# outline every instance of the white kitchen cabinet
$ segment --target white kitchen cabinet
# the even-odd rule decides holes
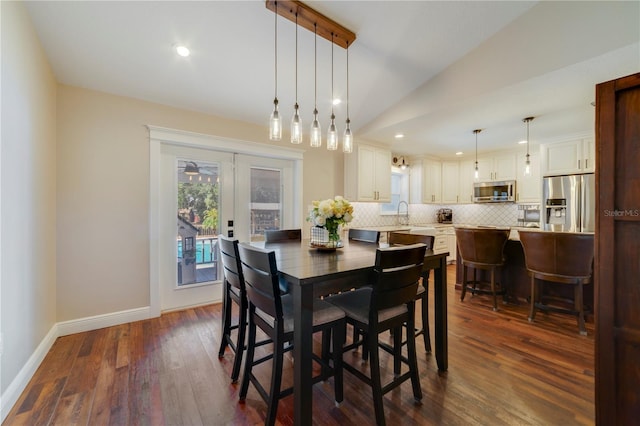
[[[542,155],[541,163],[543,176],[548,176],[568,174],[593,172],[595,169],[595,143],[593,138],[582,138],[568,141],[546,144],[542,145],[541,151]]]
[[[459,191],[458,203],[473,203],[473,187],[475,167],[475,160],[471,161],[461,161],[459,164]]]
[[[478,158],[478,168],[479,174],[478,181],[493,181],[512,180],[516,179],[516,167],[515,154],[511,153],[501,154],[489,157],[484,157]]]
[[[542,186],[540,170],[540,154],[536,151],[530,151],[530,168],[531,174],[527,176],[524,174],[526,162],[526,152],[517,155],[517,172],[516,195],[516,202],[521,203],[539,203],[541,199],[541,186]]]
[[[442,203],[447,204],[451,204],[458,203],[460,198],[459,193],[459,162],[442,162]]]
[[[436,254],[445,252],[449,252],[449,255],[447,257],[447,262],[456,262],[456,242],[455,231],[453,225],[448,226],[440,226],[436,228],[436,233],[434,241],[434,245],[433,249]]]
[[[441,162],[435,160],[425,159],[422,162],[422,170],[423,174],[422,179],[422,203],[441,203],[442,185],[442,178],[441,173],[442,171]]]
[[[357,144],[357,153],[345,154],[345,197],[351,201],[370,202],[381,202],[386,203],[391,201],[391,152],[388,150],[372,146]]]

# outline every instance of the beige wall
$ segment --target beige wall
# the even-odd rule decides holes
[[[68,86],[60,85],[58,89],[57,208],[58,221],[57,236],[58,267],[57,320],[63,321],[149,306],[149,140],[146,124],[268,144],[267,128],[203,114]],[[304,158],[303,214],[313,199],[329,197],[343,192],[343,153],[307,148]],[[291,147],[287,141],[273,143]],[[271,109],[265,105],[265,118]]]
[[[22,2],[1,1],[1,6],[2,69],[1,162],[1,279],[0,284],[1,302],[0,329],[2,333],[4,350],[1,360],[1,391],[3,396],[9,385],[17,376],[37,347],[56,322],[56,257],[55,244],[56,204],[56,139],[56,82]],[[7,402],[3,397],[3,408]]]

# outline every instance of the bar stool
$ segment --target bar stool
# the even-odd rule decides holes
[[[520,240],[523,245],[526,267],[531,278],[531,307],[529,317],[530,322],[534,321],[537,310],[545,310],[576,315],[580,334],[586,336],[585,319],[585,310],[583,300],[583,286],[591,282],[593,272],[594,250],[594,234],[524,231],[519,231]],[[542,286],[545,281],[574,286],[574,300],[568,300],[561,297],[546,296],[535,284]],[[573,302],[573,308],[569,309],[561,306],[556,302],[567,303]],[[552,303],[544,303],[545,299]]]
[[[471,291],[473,295],[478,294],[491,294],[493,298],[493,310],[497,312],[497,295],[502,295],[504,300],[506,289],[503,283],[496,283],[496,270],[504,265],[503,249],[509,237],[510,230],[502,228],[466,227],[455,227],[457,245],[462,259],[463,273],[461,300],[463,302],[467,290]],[[490,281],[483,281],[476,278],[477,269],[490,271]],[[467,273],[468,266],[474,268],[473,275],[473,280],[468,280]],[[490,289],[477,288],[480,285],[484,286],[489,285]],[[497,284],[500,286],[500,290],[495,289]]]

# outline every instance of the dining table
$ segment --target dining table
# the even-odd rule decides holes
[[[314,298],[370,284],[370,278],[374,267],[377,249],[389,246],[385,243],[372,243],[353,241],[343,241],[343,247],[329,250],[312,246],[307,238],[300,241],[292,241],[269,243],[253,241],[252,245],[274,251],[280,276],[287,281],[294,305],[294,339],[293,343],[294,371],[294,425],[310,425],[312,421],[312,350],[313,342],[312,323]],[[423,270],[434,270],[435,356],[439,371],[446,371],[448,367],[447,340],[447,289],[446,258],[448,253],[435,253],[431,250],[427,250],[424,259]]]

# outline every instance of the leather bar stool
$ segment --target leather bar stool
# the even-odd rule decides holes
[[[519,231],[520,240],[523,245],[526,267],[531,278],[531,307],[529,317],[530,322],[534,321],[537,309],[571,314],[577,316],[578,325],[580,334],[586,335],[585,320],[585,309],[583,301],[583,286],[591,282],[593,272],[594,250],[594,235],[581,233]],[[574,300],[546,295],[537,287],[542,287],[545,282],[553,282],[562,285],[573,285],[574,293]],[[569,308],[563,307],[568,303],[572,303],[573,307]]]
[[[502,295],[504,300],[506,289],[503,283],[496,283],[496,272],[504,263],[503,249],[509,237],[510,230],[502,228],[466,227],[455,227],[457,245],[462,259],[463,275],[461,301],[464,301],[467,289],[474,294],[491,294],[493,298],[493,310],[497,312],[497,295]],[[490,271],[490,281],[478,280],[476,273],[477,269]],[[472,280],[468,280],[468,267],[474,268]],[[485,287],[489,285],[489,289],[479,287]],[[495,288],[499,285],[500,289]]]

